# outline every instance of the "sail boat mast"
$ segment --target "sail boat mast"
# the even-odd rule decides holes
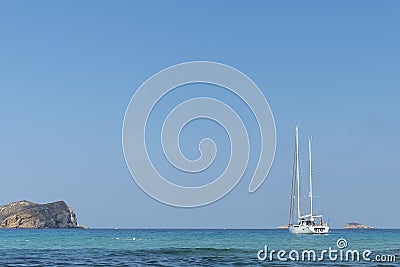
[[[299,221],[301,216],[300,205],[300,179],[299,160],[299,151],[298,132],[298,128],[296,125],[296,139],[295,143],[296,149],[296,171],[297,189],[297,209],[298,219]]]
[[[308,136],[309,168],[309,180],[310,184],[309,188],[310,206],[310,213],[306,212],[307,214],[302,215],[300,208],[300,179],[301,177],[300,172],[299,149],[299,131],[298,126],[296,126],[295,143],[294,161],[292,175],[292,188],[291,197],[290,216],[289,223],[288,227],[290,232],[296,234],[324,234],[328,233],[330,228],[327,223],[323,224],[322,221],[322,215],[314,215],[313,204],[313,197],[312,174],[312,157],[311,146],[312,138]],[[297,209],[298,221],[296,225],[294,222],[295,218],[294,213],[294,204],[295,194],[297,198]],[[321,218],[319,224],[315,224],[315,218]]]
[[[312,179],[312,161],[311,146],[311,142],[312,138],[311,135],[308,139],[309,151],[309,169],[310,187],[310,196],[309,194],[310,200],[310,213],[312,219],[313,213],[313,196]]]

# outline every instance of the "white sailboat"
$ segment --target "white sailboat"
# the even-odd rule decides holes
[[[300,180],[301,176],[300,173],[299,150],[299,133],[297,125],[296,127],[295,144],[294,163],[293,168],[292,183],[292,187],[290,205],[290,216],[288,228],[291,233],[300,234],[325,234],[329,232],[329,227],[328,223],[323,223],[322,219],[322,215],[314,215],[313,208],[312,173],[311,143],[311,136],[308,140],[309,152],[309,183],[310,190],[309,194],[310,204],[310,213],[302,215],[300,205]],[[297,221],[295,221],[295,212],[294,208],[295,202],[295,198],[297,201]],[[317,222],[318,218],[320,220]]]

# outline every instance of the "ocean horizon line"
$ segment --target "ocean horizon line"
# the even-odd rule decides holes
[[[195,227],[182,228],[174,227],[89,227],[85,228],[0,228],[1,229],[15,229],[32,230],[30,229],[39,230],[51,230],[55,229],[66,230],[120,230],[272,230],[285,231],[288,229],[270,228],[233,228],[229,228],[211,227],[213,228]],[[362,229],[357,229],[335,228],[331,228],[331,230],[335,230],[358,231],[374,231],[379,230],[377,231],[384,230],[400,230],[400,228],[384,228]]]

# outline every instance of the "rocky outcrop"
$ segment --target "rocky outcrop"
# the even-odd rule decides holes
[[[352,223],[348,223],[345,225],[345,229],[374,229],[374,227],[364,225],[359,223],[351,222]]]
[[[60,201],[44,204],[39,204],[27,201],[22,201],[14,202],[6,205],[0,206],[0,228],[81,228],[77,223],[76,216],[72,208],[68,206],[64,201]]]

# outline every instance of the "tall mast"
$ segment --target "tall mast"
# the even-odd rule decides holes
[[[308,139],[309,147],[309,167],[310,189],[310,213],[312,219],[313,213],[313,199],[312,176],[312,162],[311,145],[311,135]]]
[[[300,179],[299,160],[299,153],[298,130],[298,126],[296,126],[296,147],[296,171],[297,189],[297,208],[298,220],[299,220],[301,216],[300,207]]]

